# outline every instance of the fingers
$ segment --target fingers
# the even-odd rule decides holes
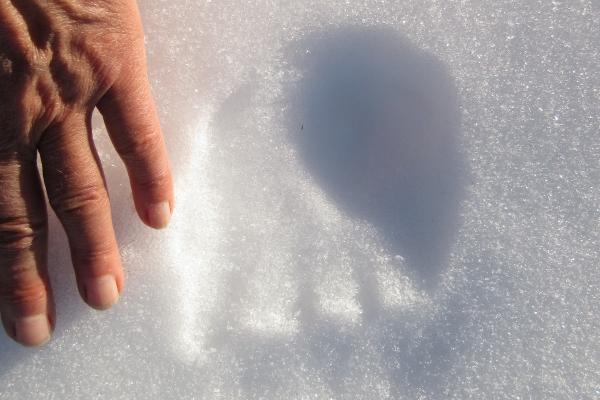
[[[29,160],[20,160],[16,158],[4,158],[0,162],[0,240],[0,312],[4,328],[10,337],[24,346],[38,346],[49,340],[55,324],[55,310],[46,267],[47,261],[47,220],[43,192],[34,156]]]
[[[125,163],[128,172],[137,213],[144,223],[153,228],[160,229],[168,225],[174,207],[173,184],[168,158],[155,108],[145,73],[145,66],[142,58],[137,67],[125,68],[118,79],[100,101],[97,106],[103,117],[110,137],[117,151]]]
[[[124,280],[123,272],[112,223],[108,195],[98,159],[89,135],[90,124],[88,117],[73,115],[44,133],[38,147],[43,164],[44,176],[49,202],[62,224],[67,235],[79,290],[83,300],[92,307],[98,309],[107,309],[115,304],[123,288]]]

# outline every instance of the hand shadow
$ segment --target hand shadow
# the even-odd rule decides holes
[[[462,175],[464,168],[458,148],[458,135],[460,127],[460,114],[457,89],[452,78],[442,62],[433,55],[417,49],[392,29],[348,27],[319,38],[310,37],[294,45],[296,67],[304,72],[292,108],[295,113],[290,131],[306,167],[338,206],[350,216],[368,220],[384,235],[390,253],[404,257],[415,278],[426,288],[436,284],[459,224],[458,206],[464,191]],[[311,48],[308,44],[320,43]]]

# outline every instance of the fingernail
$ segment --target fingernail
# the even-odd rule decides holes
[[[42,314],[32,317],[28,317],[15,321],[15,330],[17,342],[25,346],[32,347],[41,346],[50,340],[51,332],[51,328],[46,314]]]
[[[105,310],[110,308],[117,303],[119,296],[117,285],[113,276],[106,276],[104,277],[90,280],[86,282],[86,300],[87,304],[96,309],[101,310]]]
[[[169,223],[171,217],[171,213],[170,206],[168,202],[163,202],[161,203],[155,204],[148,207],[147,212],[150,226],[156,229],[161,229],[166,228]]]

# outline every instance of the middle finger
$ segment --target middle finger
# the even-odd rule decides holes
[[[42,162],[44,179],[50,204],[61,222],[68,237],[72,260],[81,296],[92,307],[98,309],[106,309],[115,304],[123,288],[124,280],[122,267],[112,223],[109,200],[99,160],[91,138],[91,127],[90,116],[73,113],[44,132],[38,146]]]

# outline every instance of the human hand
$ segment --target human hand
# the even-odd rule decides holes
[[[0,313],[4,327],[10,337],[25,346],[38,346],[48,341],[55,324],[56,315],[47,269],[47,216],[43,191],[36,160],[39,151],[47,196],[67,235],[79,291],[86,303],[97,309],[107,309],[115,304],[123,288],[124,276],[111,219],[109,200],[101,166],[91,137],[91,115],[96,106],[102,115],[112,142],[127,167],[137,213],[143,222],[154,228],[167,227],[174,205],[172,179],[167,155],[147,79],[142,26],[135,0],[0,0]]]

